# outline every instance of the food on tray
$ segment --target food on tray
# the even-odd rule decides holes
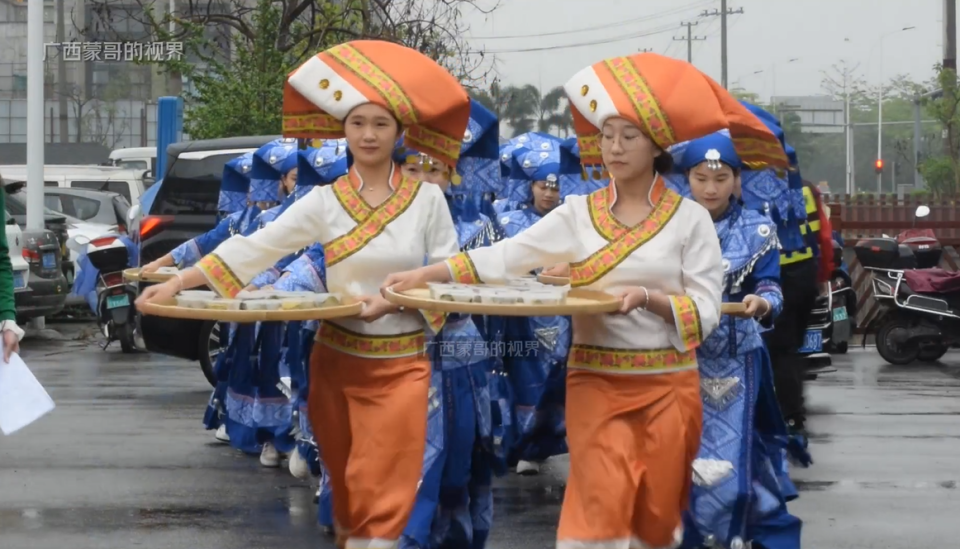
[[[178,296],[176,299],[177,306],[186,308],[190,308],[195,309],[204,308],[206,303],[208,300],[205,298],[201,298],[185,296]]]
[[[527,305],[558,305],[565,302],[565,292],[561,291],[541,290],[532,290],[521,295],[521,298],[523,303]]]
[[[314,306],[320,308],[337,306],[341,305],[341,300],[339,295],[326,293],[313,294],[313,302]]]
[[[564,303],[570,287],[566,286],[561,287],[539,283],[534,277],[522,277],[508,280],[506,285],[490,285],[486,284],[468,285],[452,283],[428,283],[431,299],[442,301],[504,305],[524,304],[529,305],[552,305]]]
[[[274,299],[250,299],[242,301],[243,309],[253,311],[278,311],[281,307],[281,301]]]
[[[286,311],[315,308],[315,300],[310,298],[302,297],[295,297],[293,298],[283,298],[279,300],[280,304],[280,309]]]
[[[213,299],[205,302],[205,308],[215,310],[240,310],[243,302],[241,300],[231,299]]]
[[[154,271],[158,274],[177,274],[180,270],[176,267],[161,267]]]
[[[504,305],[517,304],[522,302],[521,293],[512,290],[508,291],[499,290],[501,291],[490,291],[481,293],[481,302],[489,304]]]

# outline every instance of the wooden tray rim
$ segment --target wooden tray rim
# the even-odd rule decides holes
[[[556,286],[567,286],[570,282],[569,277],[563,277],[543,275],[542,274],[537,276],[539,282],[547,285]],[[721,314],[735,314],[745,312],[746,308],[745,304],[737,302],[726,302],[721,304]]]
[[[123,270],[123,276],[125,280],[137,282],[143,281],[150,282],[164,282],[173,278],[176,277],[176,274],[164,273],[152,273],[142,274],[140,268],[131,268]]]
[[[356,316],[362,311],[363,303],[353,298],[345,298],[345,304],[336,306],[310,309],[300,309],[289,311],[255,311],[239,310],[229,311],[210,309],[198,309],[175,306],[176,300],[170,300],[164,303],[146,303],[140,306],[140,311],[146,315],[170,318],[247,323],[259,322],[320,320],[350,317]]]

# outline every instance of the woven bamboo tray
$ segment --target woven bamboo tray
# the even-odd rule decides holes
[[[469,303],[436,300],[431,298],[429,289],[422,288],[409,290],[401,293],[388,289],[385,296],[387,300],[394,304],[415,309],[437,312],[526,317],[539,316],[559,316],[586,315],[609,313],[619,310],[621,303],[619,299],[606,293],[591,290],[575,289],[570,290],[564,303],[557,305],[544,305]]]
[[[246,323],[280,321],[298,321],[332,319],[356,316],[362,311],[363,303],[349,297],[343,305],[318,308],[281,311],[259,311],[202,309],[181,307],[177,306],[175,299],[157,303],[145,303],[138,308],[143,314],[169,318]]]
[[[538,275],[537,280],[543,284],[557,286],[565,286],[571,283],[569,277],[563,277],[542,275]],[[733,302],[728,303],[722,303],[721,310],[721,314],[738,314],[746,311],[746,307],[743,303]]]
[[[176,277],[176,274],[170,273],[161,273],[157,272],[149,273],[141,273],[141,269],[137,268],[131,268],[123,271],[123,278],[128,281],[135,282],[164,282]]]

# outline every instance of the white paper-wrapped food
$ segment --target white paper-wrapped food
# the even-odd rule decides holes
[[[156,272],[158,274],[169,274],[176,275],[180,270],[176,267],[159,267]]]

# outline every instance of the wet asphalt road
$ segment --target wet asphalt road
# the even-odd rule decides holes
[[[325,549],[334,547],[315,527],[314,488],[291,477],[285,469],[263,469],[256,458],[244,456],[214,441],[199,423],[210,391],[196,364],[146,355],[123,356],[118,349],[104,352],[90,342],[70,341],[25,341],[24,357],[59,405],[51,415],[12,437],[0,437],[0,549],[172,548],[225,549]],[[834,358],[839,371],[810,384],[813,468],[794,471],[802,495],[791,510],[805,520],[804,547],[823,549],[872,549],[956,546],[960,508],[960,354],[948,354],[941,365],[886,366],[872,349]],[[499,479],[495,490],[496,516],[491,549],[551,548],[561,500],[566,460],[557,458],[540,477]],[[62,331],[71,336],[78,327],[66,326]]]

